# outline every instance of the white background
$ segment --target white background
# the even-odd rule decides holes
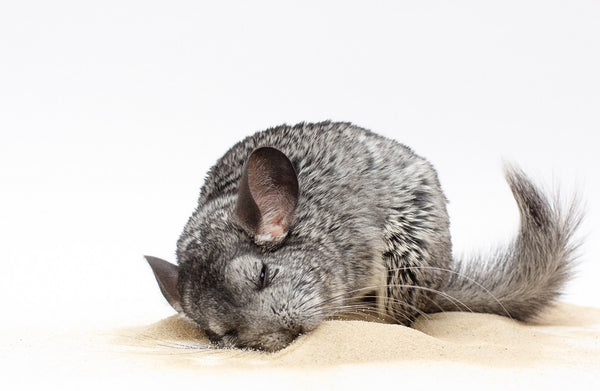
[[[516,229],[518,214],[501,172],[503,159],[517,163],[541,183],[560,188],[567,199],[576,189],[588,205],[578,277],[567,287],[566,301],[600,307],[598,280],[600,273],[600,179],[597,173],[600,121],[600,3],[596,1],[418,1],[177,2],[121,1],[34,1],[4,2],[0,7],[0,289],[4,314],[12,314],[9,324],[41,327],[154,321],[172,312],[161,296],[142,254],[151,254],[174,261],[175,242],[194,206],[206,171],[234,142],[253,132],[276,124],[329,119],[350,121],[407,144],[435,165],[448,198],[456,254],[474,252],[507,241]]]

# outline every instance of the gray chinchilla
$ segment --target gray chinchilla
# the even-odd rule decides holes
[[[576,247],[572,236],[580,221],[574,205],[564,213],[538,190],[522,172],[514,168],[506,168],[506,177],[521,213],[520,230],[512,243],[492,256],[469,262],[452,259],[446,201],[433,166],[404,145],[348,123],[323,122],[312,124],[284,125],[256,133],[233,146],[210,170],[201,191],[198,206],[186,225],[177,245],[178,267],[155,257],[147,257],[165,297],[175,309],[195,322],[218,347],[245,347],[273,351],[284,348],[300,334],[313,330],[324,320],[343,313],[367,313],[379,319],[409,325],[419,314],[449,310],[466,310],[504,315],[520,320],[530,319],[555,298],[569,275]]]

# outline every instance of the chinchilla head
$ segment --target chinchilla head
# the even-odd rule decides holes
[[[223,347],[245,347],[273,351],[283,348],[301,333],[314,329],[322,319],[323,304],[331,289],[325,277],[330,271],[325,269],[329,263],[318,262],[320,254],[293,242],[294,213],[298,204],[299,188],[296,173],[292,164],[284,154],[274,148],[264,147],[253,151],[242,168],[236,194],[216,198],[202,204],[190,219],[178,243],[179,267],[153,257],[147,257],[165,297],[174,308],[194,321],[212,341]]]

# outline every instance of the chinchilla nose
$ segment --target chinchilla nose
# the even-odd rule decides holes
[[[271,339],[272,346],[268,346],[266,350],[273,350],[273,351],[281,349],[293,342],[304,330],[302,326],[295,326],[289,327],[282,328],[277,332],[271,335],[276,337]]]
[[[294,339],[304,332],[302,325],[295,325],[291,327],[286,331],[292,336],[292,339]]]

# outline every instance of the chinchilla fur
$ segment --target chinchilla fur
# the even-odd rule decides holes
[[[497,253],[468,262],[452,259],[446,199],[433,166],[404,145],[348,123],[321,122],[275,127],[255,134],[234,145],[210,170],[202,188],[197,208],[190,218],[177,244],[178,267],[148,256],[163,292],[173,306],[197,324],[218,346],[255,348],[272,351],[286,347],[297,335],[313,330],[324,320],[343,313],[364,313],[382,320],[409,325],[420,314],[439,311],[467,310],[500,314],[520,320],[530,319],[556,298],[572,267],[576,246],[572,238],[580,218],[574,206],[565,212],[552,202],[517,168],[506,168],[506,177],[521,213],[521,228],[512,243]]]

